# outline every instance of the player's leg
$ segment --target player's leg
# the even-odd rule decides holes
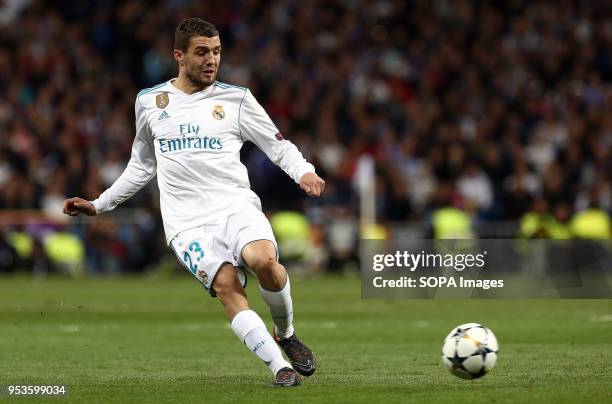
[[[237,277],[235,267],[229,263],[225,263],[217,272],[212,284],[214,292],[224,307],[233,331],[242,342],[266,364],[276,377],[275,385],[284,386],[294,386],[299,384],[300,380],[288,362],[284,359],[280,350],[267,330],[263,321],[254,311],[249,309],[245,291]]]
[[[218,297],[225,309],[226,314],[231,323],[232,329],[241,341],[265,363],[275,375],[276,379],[275,386],[294,386],[300,383],[299,377],[291,366],[283,357],[281,352],[261,319],[254,311],[250,310],[244,288],[246,281],[244,277],[241,281],[233,264],[234,260],[231,254],[215,234],[219,230],[202,226],[179,233],[170,244],[180,261],[185,266],[213,297]]]
[[[214,292],[224,307],[227,317],[230,322],[233,320],[238,313],[249,309],[248,302],[245,290],[240,283],[236,275],[234,266],[230,263],[224,263],[217,272],[212,285]]]
[[[263,299],[267,304],[275,324],[274,331],[276,341],[286,354],[294,368],[302,375],[309,376],[316,371],[316,361],[313,353],[306,345],[301,342],[295,333],[292,323],[293,319],[293,307],[291,295],[289,277],[286,270],[277,260],[277,252],[275,244],[270,240],[260,240],[248,242],[242,249],[241,254],[242,260],[255,274],[260,284],[260,292]]]
[[[294,329],[292,324],[293,320],[293,307],[290,289],[289,277],[287,271],[276,259],[277,253],[275,245],[269,240],[257,240],[248,243],[242,249],[242,258],[247,266],[254,272],[258,280],[260,287],[260,292],[263,299],[269,307],[272,318],[275,325],[274,330],[276,336],[287,338],[294,334]]]

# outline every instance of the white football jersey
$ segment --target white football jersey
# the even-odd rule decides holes
[[[122,175],[92,203],[98,213],[109,211],[132,196],[156,175],[160,192],[160,204],[166,237],[168,242],[179,232],[214,221],[221,215],[229,215],[240,210],[249,203],[261,210],[261,201],[251,189],[246,168],[240,161],[240,150],[244,141],[251,140],[276,164],[281,167],[297,184],[304,173],[314,172],[314,167],[305,160],[294,144],[284,138],[265,111],[248,89],[217,82],[203,90],[192,94],[183,93],[171,83],[174,79],[140,92],[135,102],[136,132],[130,160]]]

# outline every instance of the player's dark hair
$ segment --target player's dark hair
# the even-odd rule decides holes
[[[202,36],[210,38],[220,35],[217,28],[212,24],[200,18],[189,18],[182,21],[177,27],[175,32],[174,49],[177,49],[186,52],[189,46],[190,39],[195,36]]]

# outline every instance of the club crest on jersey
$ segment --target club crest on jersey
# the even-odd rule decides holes
[[[208,283],[208,277],[204,270],[199,270],[197,274],[198,274],[198,276],[204,283]]]
[[[167,92],[164,92],[156,96],[156,104],[158,108],[163,109],[169,104],[169,97]]]
[[[212,112],[213,118],[217,120],[221,120],[224,119],[225,115],[225,113],[222,105],[216,105],[213,110]]]

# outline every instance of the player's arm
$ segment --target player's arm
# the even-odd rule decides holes
[[[249,90],[246,91],[240,107],[239,126],[241,135],[244,139],[252,141],[267,155],[270,160],[282,169],[310,196],[320,196],[325,186],[325,181],[316,174],[314,166],[306,160],[294,144],[283,137],[261,105],[256,100]]]
[[[133,143],[130,161],[121,176],[95,200],[91,202],[77,197],[65,200],[63,206],[63,212],[71,216],[75,216],[81,213],[91,216],[111,210],[132,196],[151,180],[156,173],[156,163],[153,142],[149,127],[147,122],[144,108],[137,98],[135,105],[136,127],[136,135]]]

